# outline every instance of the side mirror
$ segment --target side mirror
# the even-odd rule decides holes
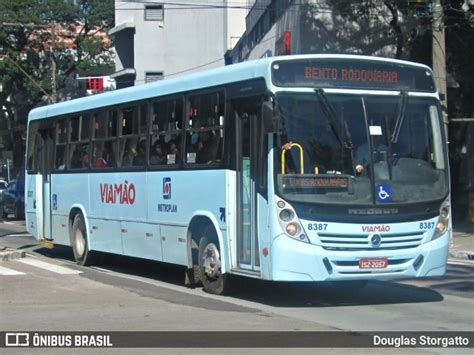
[[[265,133],[278,133],[280,130],[280,116],[277,108],[272,101],[265,101],[262,105],[262,113],[263,125]]]

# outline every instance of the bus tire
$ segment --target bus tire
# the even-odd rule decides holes
[[[202,236],[199,243],[199,271],[201,280],[205,291],[212,294],[221,295],[225,294],[228,289],[229,280],[227,279],[227,275],[221,272],[221,260],[219,244],[216,242],[217,238],[213,238],[210,236],[215,235],[214,229],[209,226],[204,228]]]
[[[83,266],[92,265],[95,261],[96,257],[95,253],[90,250],[87,241],[87,232],[84,217],[80,213],[75,216],[73,223],[72,228],[71,242],[76,263]]]

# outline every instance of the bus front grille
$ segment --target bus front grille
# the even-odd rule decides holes
[[[327,250],[346,251],[360,251],[365,250],[369,251],[378,250],[394,250],[415,248],[422,244],[423,239],[425,235],[424,232],[418,232],[416,233],[407,233],[403,234],[399,233],[386,234],[380,233],[381,241],[379,245],[373,245],[371,239],[374,234],[347,234],[343,235],[339,234],[319,233],[319,239],[322,247]]]

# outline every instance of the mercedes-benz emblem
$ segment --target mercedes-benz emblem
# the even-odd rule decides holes
[[[370,242],[372,246],[372,247],[377,248],[375,247],[380,247],[382,240],[381,235],[379,234],[373,234],[371,238],[370,237]]]

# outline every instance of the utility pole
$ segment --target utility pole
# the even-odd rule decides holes
[[[51,69],[52,93],[50,101],[50,103],[56,103],[57,101],[57,89],[56,70],[57,72],[56,64],[56,60],[54,55],[55,43],[55,39],[56,35],[55,30],[56,25],[54,21],[51,30],[51,44],[50,51]]]
[[[444,10],[440,0],[434,0],[433,5],[432,34],[432,61],[434,76],[438,92],[440,93],[443,119],[445,129],[446,137],[448,133],[447,95],[447,82],[446,59],[445,38],[444,21]]]

